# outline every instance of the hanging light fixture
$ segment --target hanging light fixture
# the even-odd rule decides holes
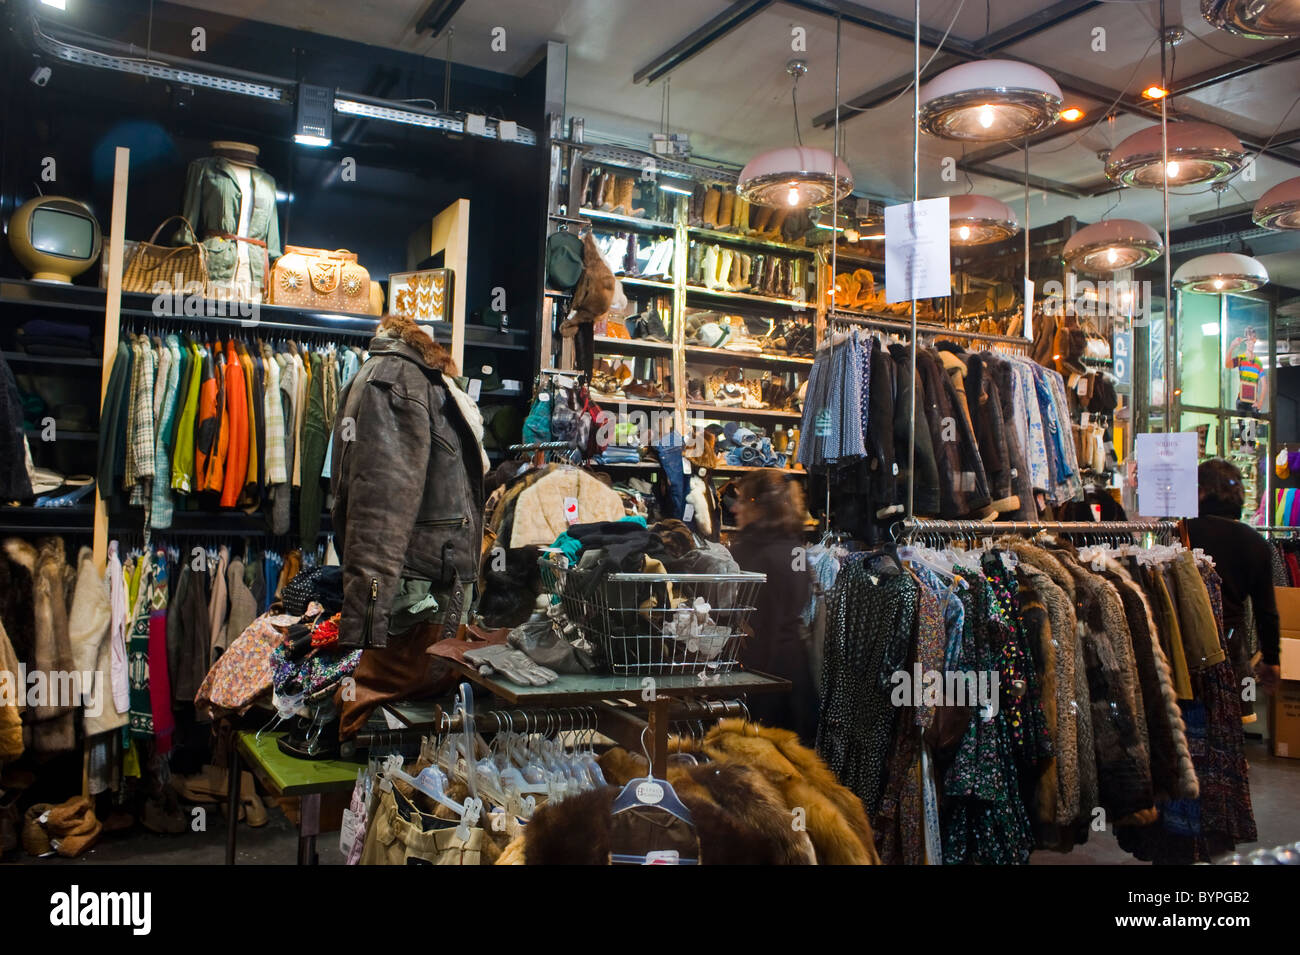
[[[1253,221],[1257,226],[1275,230],[1300,230],[1300,176],[1283,182],[1269,189],[1257,202],[1253,211]]]
[[[1204,18],[1218,29],[1243,37],[1254,39],[1284,39],[1300,37],[1300,3],[1295,0],[1201,0],[1201,11]]]
[[[1182,265],[1175,271],[1172,284],[1175,289],[1185,292],[1209,294],[1220,294],[1248,292],[1268,283],[1269,279],[1266,267],[1255,258],[1247,254],[1231,252],[1219,252],[1195,257]]]
[[[1159,188],[1166,173],[1171,187],[1218,181],[1240,170],[1245,162],[1246,153],[1237,137],[1221,127],[1202,122],[1168,123],[1168,162],[1165,166],[1160,125],[1151,126],[1129,136],[1111,151],[1106,161],[1105,170],[1107,176],[1128,186]]]
[[[1158,233],[1145,223],[1130,219],[1106,219],[1080,229],[1068,240],[1063,251],[1063,259],[1071,270],[1085,273],[1102,274],[1141,267],[1154,261],[1163,253],[1163,244]]]
[[[1005,203],[987,196],[971,194],[949,197],[950,244],[964,246],[983,245],[1008,239],[1016,234],[1020,227],[1014,211]]]
[[[1030,64],[1005,60],[986,60],[961,64],[946,71],[924,85],[920,92],[920,126],[927,132],[945,139],[982,142],[1007,141],[1045,130],[1056,123],[1062,108],[1062,91],[1047,73]]]
[[[753,204],[772,207],[801,208],[820,205],[846,197],[853,189],[853,178],[849,167],[831,152],[825,149],[803,146],[800,140],[798,145],[770,150],[752,159],[742,170],[737,187],[738,194]],[[797,82],[808,70],[807,64],[801,60],[791,60],[786,69],[794,79],[795,129],[798,140]]]

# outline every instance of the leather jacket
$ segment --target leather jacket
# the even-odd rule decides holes
[[[404,580],[429,582],[440,593],[475,579],[482,535],[482,454],[479,440],[442,375],[456,370],[440,347],[419,347],[381,332],[370,344],[370,357],[342,391],[336,420],[332,463],[333,527],[343,569],[343,607],[339,642],[343,647],[387,646],[392,606]],[[438,617],[454,609],[443,606]]]

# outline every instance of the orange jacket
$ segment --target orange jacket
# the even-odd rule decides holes
[[[236,506],[246,479],[249,437],[246,391],[242,365],[232,340],[226,343],[226,414],[224,421],[228,423],[229,437],[226,460],[225,474],[221,496],[221,506],[231,508]]]

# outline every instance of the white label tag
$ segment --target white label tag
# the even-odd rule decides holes
[[[663,800],[665,793],[662,785],[652,780],[645,780],[637,785],[634,793],[639,803],[650,805],[655,805]]]
[[[538,399],[543,402],[548,402],[551,400],[551,396],[547,392],[543,392],[538,395]]]
[[[1082,396],[1087,394],[1089,381],[1086,375],[1079,378],[1076,388],[1077,393]]]
[[[688,523],[692,521],[695,513],[693,505],[691,503],[687,503],[684,508],[682,521]]]
[[[683,473],[689,476],[692,472],[692,464],[688,459],[682,458]]]
[[[360,821],[358,816],[349,808],[343,809],[340,833],[339,846],[340,851],[345,857],[350,853],[358,832]]]
[[[564,517],[567,523],[571,525],[578,523],[578,499],[575,497],[566,497],[564,500]]]
[[[676,850],[654,850],[646,854],[645,861],[645,865],[680,865],[680,853]]]
[[[472,379],[469,384],[468,394],[472,400],[477,401],[481,394],[482,382],[480,379]]]

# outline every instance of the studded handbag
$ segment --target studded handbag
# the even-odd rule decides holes
[[[323,250],[287,245],[285,254],[276,261],[270,284],[270,304],[314,308],[335,312],[368,313],[370,309],[370,276],[367,270],[358,264],[356,255],[346,250]]]

